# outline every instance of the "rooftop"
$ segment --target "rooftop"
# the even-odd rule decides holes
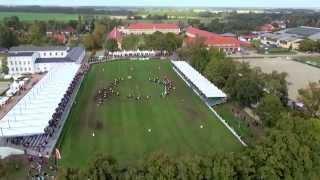
[[[210,98],[223,98],[227,97],[225,93],[223,92],[207,79],[203,76],[190,65],[187,62],[183,61],[172,61],[172,62],[177,69],[193,83],[201,92],[205,97]]]
[[[73,64],[68,63],[64,64],[55,64],[45,76],[1,119],[0,124],[0,136],[26,136],[39,134],[43,134],[45,129],[48,125],[49,120],[51,120],[52,116],[59,104],[80,66],[80,65],[72,63]]]
[[[171,23],[133,23],[128,26],[128,29],[180,29],[177,24]]]
[[[37,46],[21,45],[23,46],[18,46],[12,47],[8,50],[11,51],[19,51],[23,52],[34,51],[32,52],[37,51],[64,51],[68,50],[68,47],[64,46]]]
[[[294,28],[290,28],[284,31],[289,34],[295,34],[306,37],[309,36],[319,33],[320,33],[320,28],[313,27],[301,26],[299,27]]]
[[[110,39],[121,40],[122,38],[122,34],[118,29],[117,27],[114,27],[112,31],[108,33],[107,38]]]
[[[191,37],[190,34],[196,37],[204,38],[204,42],[206,45],[217,46],[240,46],[240,41],[237,39],[233,37],[227,37],[214,33],[198,29],[190,26],[191,27],[188,27],[186,31],[189,38],[187,39],[189,42],[193,40],[194,37]]]
[[[58,63],[69,62],[82,63],[80,62],[76,62],[80,59],[79,58],[83,53],[85,51],[84,48],[80,47],[75,47],[71,49],[68,54],[65,58],[38,58],[36,61],[36,63]]]
[[[35,53],[33,52],[12,52],[8,54],[8,56],[15,57],[20,57],[31,56]]]

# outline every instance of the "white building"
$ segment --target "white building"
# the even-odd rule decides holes
[[[48,71],[54,64],[59,63],[81,63],[84,58],[85,54],[85,50],[83,48],[79,47],[72,48],[60,46],[50,47],[46,47],[24,46],[16,46],[18,47],[13,47],[9,50],[8,63],[9,73],[10,75],[23,74],[30,74]]]

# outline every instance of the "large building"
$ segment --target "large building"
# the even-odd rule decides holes
[[[315,41],[320,40],[320,28],[311,27],[301,26],[302,27],[290,28],[272,33],[265,33],[260,35],[259,38],[260,38],[262,43],[267,44],[275,45],[279,47],[286,48],[298,49],[301,41],[305,39],[310,39]]]
[[[21,74],[30,74],[44,72],[48,71],[52,66],[58,63],[80,63],[84,58],[85,54],[85,50],[81,47],[70,48],[63,46],[42,47],[30,46],[18,46],[10,48],[8,55],[8,66],[10,75]]]
[[[166,33],[170,33],[179,34],[181,31],[177,24],[169,23],[133,23],[128,25],[128,27],[122,27],[124,26],[118,27],[114,27],[112,31],[107,34],[107,39],[112,39],[117,41],[118,47],[120,50],[122,46],[122,40],[124,36],[132,34],[137,35],[148,34],[152,34],[156,32]]]
[[[178,25],[173,23],[132,23],[126,28],[122,28],[119,30],[125,34],[153,34],[154,32],[171,33],[178,34],[180,33],[180,29]]]
[[[186,33],[187,39],[186,37],[185,43],[191,43],[195,41],[198,39],[202,40],[205,45],[209,47],[212,47],[217,48],[220,50],[222,50],[227,53],[235,53],[241,50],[240,49],[241,42],[237,39],[233,37],[228,37],[214,33],[198,29],[190,26],[186,29]]]

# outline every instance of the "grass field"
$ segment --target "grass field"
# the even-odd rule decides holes
[[[239,151],[242,147],[238,141],[210,111],[201,100],[174,72],[169,61],[151,60],[153,61],[123,61],[111,62],[104,64],[94,65],[84,80],[60,140],[60,146],[62,155],[61,166],[76,167],[83,167],[98,153],[103,153],[111,155],[117,159],[121,164],[135,163],[151,153],[156,152],[163,152],[173,156],[192,155],[196,154],[203,155],[217,152],[234,151]],[[118,89],[120,93],[120,97],[112,97],[101,106],[97,107],[94,97],[98,89],[103,88],[115,78],[119,78],[124,76],[125,80],[120,82]],[[163,89],[159,84],[150,82],[147,78],[152,77],[162,78],[166,76],[175,82],[176,90],[171,94],[165,98],[159,97]],[[126,97],[130,93],[134,95],[150,95],[152,99],[140,101],[133,100]],[[128,76],[132,76],[132,79],[127,79]],[[199,127],[203,124],[203,128]],[[147,131],[151,128],[151,132]],[[95,136],[91,136],[94,132]]]
[[[248,141],[252,135],[250,128],[246,122],[237,117],[233,114],[232,109],[235,109],[234,105],[231,103],[227,103],[214,107],[214,108],[219,115],[224,119],[227,121],[227,122],[237,133],[239,135],[244,139],[245,139],[248,144]]]
[[[32,21],[36,20],[43,21],[53,20],[62,21],[77,20],[78,18],[78,14],[72,14],[54,13],[44,13],[26,12],[0,12],[0,21],[2,21],[5,17],[16,16],[22,21]]]

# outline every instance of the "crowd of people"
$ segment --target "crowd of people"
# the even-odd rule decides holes
[[[122,77],[118,78],[115,78],[108,86],[98,89],[95,96],[94,97],[95,103],[96,101],[97,106],[103,105],[104,102],[108,99],[115,96],[120,96],[120,93],[118,89],[120,82],[126,80]],[[171,94],[176,88],[174,84],[174,81],[165,76],[162,80],[158,77],[149,77],[149,81],[153,83],[155,83],[164,87],[164,91],[160,94],[160,97],[166,97],[166,96]],[[149,100],[151,99],[151,95],[134,95],[134,93],[129,93],[126,97],[127,99],[132,100],[141,101],[145,100]],[[133,76],[128,76],[129,81],[132,77]]]
[[[165,76],[162,80],[158,77],[149,77],[149,81],[155,83],[159,84],[164,86],[164,92],[159,95],[162,97],[164,97],[171,94],[171,92],[172,92],[177,89],[176,88],[174,84],[174,81]]]
[[[116,89],[118,86],[120,82],[124,80],[124,78],[116,78],[115,80],[106,87],[99,89],[95,96],[95,100],[98,106],[102,105],[106,100],[112,96],[120,96],[120,92],[118,91],[116,91]]]

